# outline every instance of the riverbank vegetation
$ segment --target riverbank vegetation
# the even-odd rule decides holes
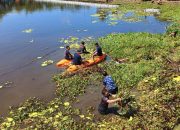
[[[32,98],[23,103],[18,108],[11,108],[8,116],[0,120],[0,129],[4,130],[13,129],[33,129],[48,129],[63,129],[67,130],[72,129],[100,129],[104,130],[111,129],[120,129],[130,130],[134,129],[147,130],[169,130],[175,128],[179,123],[180,110],[179,99],[180,95],[179,91],[180,87],[180,74],[179,76],[180,68],[180,49],[179,22],[180,18],[179,9],[175,8],[168,9],[171,6],[160,7],[161,13],[160,17],[174,21],[175,23],[168,27],[167,33],[163,34],[137,33],[115,34],[110,34],[99,39],[99,42],[102,47],[104,52],[108,55],[107,61],[92,67],[81,70],[76,73],[62,73],[54,76],[53,79],[56,85],[56,93],[57,97],[47,104],[35,98]],[[113,77],[119,89],[118,95],[124,100],[127,98],[134,99],[129,104],[122,107],[124,111],[117,115],[109,114],[111,115],[101,116],[95,113],[96,110],[94,106],[98,106],[98,104],[89,104],[89,107],[81,107],[86,111],[82,111],[74,105],[79,102],[79,95],[84,96],[87,92],[87,88],[94,86],[99,88],[97,93],[100,93],[102,86],[102,70],[106,70]],[[132,7],[132,4],[127,5],[128,9],[124,7],[119,7],[119,9],[128,10],[132,9],[138,12],[148,7],[152,8],[151,4],[142,3]],[[175,38],[168,35],[177,30],[178,34]],[[92,42],[87,46],[88,50],[92,50],[94,43]],[[125,62],[118,63],[119,60],[126,58]],[[174,9],[173,16],[170,15],[172,10]],[[154,8],[160,5],[153,5]]]

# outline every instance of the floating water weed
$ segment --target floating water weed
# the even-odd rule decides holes
[[[32,33],[33,29],[27,29],[25,30],[21,31],[24,33]]]
[[[48,60],[43,62],[42,62],[41,66],[44,67],[49,66],[47,65],[53,64],[53,61],[52,60]]]

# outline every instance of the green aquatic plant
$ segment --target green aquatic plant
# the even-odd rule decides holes
[[[52,60],[48,60],[43,62],[42,62],[41,66],[44,67],[49,66],[47,65],[53,64],[53,61]]]
[[[59,42],[67,44],[76,43],[77,42],[79,38],[78,37],[70,36],[69,37],[65,39],[66,38],[61,38],[60,37]]]
[[[33,29],[26,29],[21,32],[25,33],[32,33],[33,31]]]

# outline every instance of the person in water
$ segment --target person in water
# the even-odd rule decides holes
[[[102,56],[103,55],[102,50],[102,49],[99,45],[98,43],[95,43],[96,50],[93,55],[93,60],[95,56]]]
[[[81,55],[81,53],[78,49],[76,53],[74,53],[74,57],[72,63],[72,64],[77,65],[81,65],[82,63],[82,59],[80,53]]]
[[[86,50],[85,43],[83,40],[80,45],[79,51],[82,53],[90,53]]]
[[[104,115],[110,113],[111,112],[109,108],[108,107],[109,103],[114,103],[118,102],[119,105],[121,101],[121,98],[112,99],[108,99],[111,97],[114,98],[117,96],[115,95],[110,94],[106,88],[103,88],[102,92],[102,96],[103,95],[100,103],[98,109],[99,113]]]
[[[73,58],[73,57],[70,52],[70,48],[71,47],[67,46],[66,45],[65,56],[64,58],[68,60],[72,60]]]
[[[103,84],[106,89],[107,89],[110,94],[117,94],[118,90],[118,87],[116,86],[114,81],[110,75],[107,75],[109,74],[105,71],[103,71],[103,77],[104,75]]]

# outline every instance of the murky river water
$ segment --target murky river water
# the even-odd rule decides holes
[[[55,64],[59,59],[63,58],[64,49],[58,47],[65,46],[57,41],[58,39],[73,36],[81,38],[84,37],[92,37],[96,38],[102,36],[115,32],[116,33],[120,32],[124,33],[129,32],[141,32],[164,33],[167,22],[160,21],[153,16],[143,17],[141,21],[131,22],[122,20],[118,20],[115,26],[110,26],[106,16],[97,18],[90,16],[101,10],[93,6],[92,7],[73,5],[57,4],[28,1],[10,0],[5,0],[6,2],[1,1],[0,4],[0,86],[3,86],[0,89],[0,115],[6,115],[9,106],[16,105],[30,97],[38,97],[48,101],[54,97],[55,86],[51,80],[52,75],[60,72],[62,70],[57,69],[54,64],[45,67],[41,67],[41,63],[46,60],[53,60]],[[22,31],[28,29],[33,31],[29,33],[23,33]],[[41,59],[37,59],[37,57],[42,57]]]

